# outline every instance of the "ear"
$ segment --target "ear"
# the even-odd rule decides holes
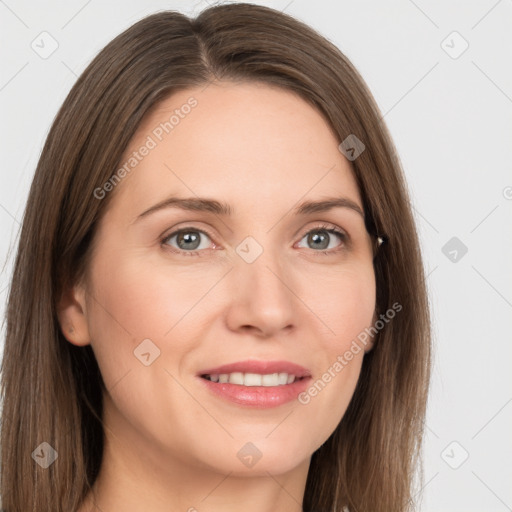
[[[76,284],[73,288],[65,290],[62,294],[57,307],[57,314],[62,333],[67,340],[71,343],[78,346],[87,346],[90,342],[89,330],[87,321],[86,300],[86,292],[85,287],[81,284]]]

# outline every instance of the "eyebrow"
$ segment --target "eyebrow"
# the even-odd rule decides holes
[[[211,199],[195,197],[182,198],[176,197],[170,197],[152,206],[137,216],[133,222],[136,222],[144,218],[157,211],[168,208],[176,208],[191,211],[198,211],[207,212],[223,216],[228,216],[232,215],[234,211],[229,204],[221,202]],[[294,208],[295,215],[305,215],[309,214],[329,211],[335,208],[347,208],[357,212],[364,220],[364,214],[362,209],[357,203],[346,197],[332,197],[321,200],[315,201],[305,201]]]

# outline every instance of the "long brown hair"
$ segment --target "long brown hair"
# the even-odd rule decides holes
[[[386,240],[373,261],[377,285],[377,312],[385,312],[396,302],[403,308],[378,334],[373,350],[364,357],[362,372],[348,410],[332,435],[312,456],[303,505],[304,510],[340,511],[347,505],[351,512],[401,512],[410,509],[415,470],[418,466],[430,371],[430,319],[418,238],[399,159],[375,101],[360,75],[340,50],[308,26],[287,15],[270,8],[240,3],[209,7],[193,20],[175,11],[160,12],[142,19],[110,42],[79,77],[54,120],[37,167],[26,206],[8,299],[6,339],[2,364],[1,485],[2,504],[6,512],[76,511],[98,474],[103,452],[102,401],[103,381],[90,346],[78,347],[67,342],[60,329],[55,309],[62,291],[85,276],[97,225],[113,194],[99,201],[93,192],[111,178],[143,117],[164,98],[181,89],[208,84],[212,80],[265,82],[299,94],[323,115],[341,141],[354,134],[366,148],[351,164],[362,197],[368,232],[385,234]],[[32,452],[45,441],[58,452],[58,459],[46,469],[35,463]]]

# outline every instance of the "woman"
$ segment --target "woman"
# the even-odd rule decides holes
[[[108,44],[81,75],[57,115],[40,158],[27,204],[8,302],[6,342],[2,370],[2,505],[7,512],[34,510],[60,511],[173,510],[257,510],[409,511],[421,442],[430,367],[429,315],[418,241],[399,160],[374,100],[359,74],[339,50],[309,27],[278,11],[246,3],[211,7],[192,20],[176,12],[162,12],[142,19]]]

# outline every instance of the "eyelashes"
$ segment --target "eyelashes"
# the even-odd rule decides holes
[[[197,228],[192,226],[186,226],[175,231],[163,237],[160,241],[161,246],[172,253],[185,256],[194,256],[203,257],[209,253],[210,245],[217,247],[213,242],[203,244],[203,237],[213,240],[214,237],[206,230]],[[299,243],[307,237],[306,244],[313,242],[313,245],[317,244],[317,248],[304,247],[316,255],[331,256],[347,249],[349,238],[346,232],[333,225],[327,224],[322,224],[310,229],[302,234]],[[191,250],[181,248],[177,246],[170,245],[170,241],[176,244],[188,244]],[[340,243],[333,248],[330,243],[337,237]],[[328,242],[328,248],[323,247],[326,241]]]
[[[337,237],[341,242],[337,247],[331,248],[327,247],[328,251],[323,248],[312,249],[313,252],[328,255],[334,254],[346,248],[348,241],[348,235],[342,230],[336,227],[331,227],[328,225],[323,224],[309,230],[303,234],[300,240],[301,242],[305,237],[309,241],[313,240],[318,241],[317,235],[321,233],[324,237],[328,233],[328,245],[330,246],[331,239]]]

